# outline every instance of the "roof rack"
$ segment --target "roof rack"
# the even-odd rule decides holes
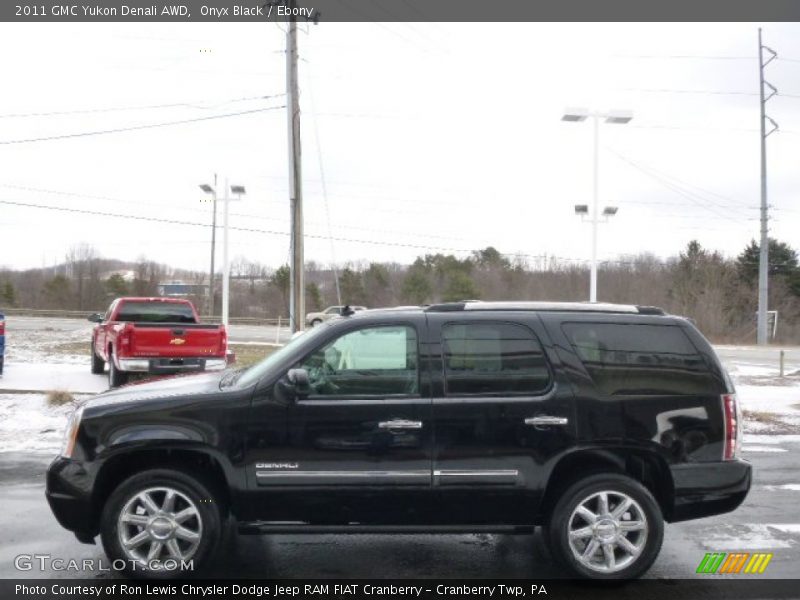
[[[665,311],[659,307],[622,304],[578,302],[517,301],[465,301],[429,305],[424,310],[428,312],[481,311],[533,311],[566,312],[614,313],[652,315],[666,315]]]

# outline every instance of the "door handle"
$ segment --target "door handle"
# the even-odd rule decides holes
[[[540,426],[564,426],[568,424],[568,419],[569,418],[543,415],[524,419],[525,425]]]
[[[391,430],[398,429],[416,429],[414,430],[422,429],[423,425],[421,421],[415,421],[399,419],[395,420],[383,421],[378,423],[378,427],[381,429],[387,429]]]

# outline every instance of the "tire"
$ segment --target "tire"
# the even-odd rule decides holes
[[[118,370],[115,364],[113,351],[109,349],[109,359],[108,363],[109,367],[108,371],[109,387],[114,388],[124,385],[128,380],[129,374],[126,372]]]
[[[126,565],[122,572],[134,576],[159,579],[184,577],[192,573],[180,569],[181,559],[192,564],[192,572],[201,573],[215,560],[223,538],[221,508],[207,485],[199,479],[183,472],[169,469],[154,469],[141,472],[124,481],[112,493],[103,507],[101,519],[101,537],[104,550],[112,565]],[[145,508],[145,494],[152,502],[151,508]],[[135,543],[130,550],[124,548],[124,541]],[[173,500],[171,510],[167,498],[171,492]],[[171,557],[176,564],[168,563]]]
[[[320,324],[323,321],[320,319],[315,319],[311,321],[311,327],[314,327]]]
[[[97,355],[94,346],[92,342],[90,351],[91,353],[91,374],[101,374],[104,372],[105,362],[102,358]]]
[[[635,579],[648,570],[658,556],[663,540],[664,523],[660,507],[650,492],[638,482],[626,476],[615,474],[596,474],[575,483],[566,489],[554,507],[547,526],[547,537],[552,554],[556,561],[577,577],[590,579],[617,580]],[[605,494],[607,509],[603,509],[602,498]],[[596,520],[593,527],[591,513]],[[626,508],[621,505],[630,501]],[[594,543],[594,550],[589,548]]]

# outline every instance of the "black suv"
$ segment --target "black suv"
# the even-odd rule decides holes
[[[553,556],[575,576],[613,580],[639,576],[653,563],[661,547],[665,523],[728,512],[740,505],[750,488],[751,466],[738,458],[742,424],[733,386],[708,342],[689,321],[655,308],[605,304],[470,302],[366,311],[329,321],[300,336],[250,369],[180,377],[130,386],[100,394],[79,406],[70,420],[62,453],[48,469],[46,496],[59,522],[87,544],[100,534],[108,557],[152,576],[169,576],[176,563],[208,564],[223,542],[224,523],[236,522],[240,533],[490,532],[529,533],[539,525]]]

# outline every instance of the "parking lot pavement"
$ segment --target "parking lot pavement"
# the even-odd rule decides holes
[[[236,551],[207,576],[242,578],[310,578],[385,577],[412,578],[524,578],[541,579],[561,576],[561,572],[549,562],[540,536],[473,534],[467,535],[309,535],[239,536]],[[694,573],[706,552],[771,552],[775,554],[763,577],[795,578],[800,560],[800,521],[796,509],[800,494],[800,478],[793,458],[800,449],[800,436],[764,436],[767,440],[755,437],[745,443],[743,455],[754,463],[754,486],[744,504],[731,514],[667,526],[661,555],[646,577],[655,578],[675,578],[710,577]],[[23,577],[87,577],[87,572],[18,571],[13,564],[18,555],[45,554],[66,559],[103,558],[101,547],[81,544],[57,524],[45,502],[43,478],[48,456],[0,453],[0,486],[3,490],[3,509],[0,518],[3,541],[0,545],[0,578]],[[101,571],[96,577],[114,576]]]
[[[18,391],[45,392],[52,390],[64,390],[73,393],[90,394],[102,392],[108,389],[108,376],[91,374],[87,365],[54,363],[40,364],[9,362],[6,367],[0,381],[0,392],[9,390]]]

